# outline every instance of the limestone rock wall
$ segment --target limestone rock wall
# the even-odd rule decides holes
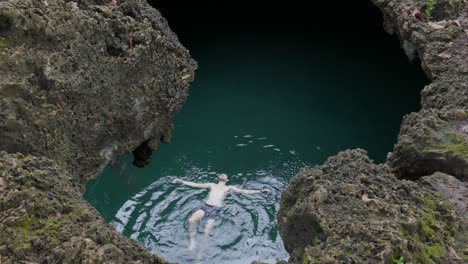
[[[161,140],[170,142],[173,120],[188,96],[189,83],[193,80],[196,65],[186,49],[182,47],[162,16],[142,0],[119,1],[115,6],[106,1],[25,0],[25,1],[0,1],[0,35],[3,45],[1,49],[0,74],[0,149],[8,151],[47,157],[57,161],[82,183],[95,176],[106,163],[115,157],[137,148],[143,141],[148,141],[151,148],[156,148]]]
[[[406,262],[417,263],[468,263],[468,243],[467,218],[468,190],[466,182],[468,178],[468,0],[371,0],[382,11],[384,18],[384,28],[391,34],[396,34],[410,60],[418,60],[432,83],[424,88],[421,94],[421,111],[404,116],[397,142],[385,165],[374,165],[363,150],[348,150],[328,159],[323,165],[304,168],[292,179],[282,196],[278,219],[280,233],[290,254],[289,263],[390,263],[403,256]]]
[[[384,17],[384,27],[391,34],[396,34],[409,57],[417,56],[420,60],[422,68],[433,82],[424,88],[421,94],[421,111],[404,117],[397,143],[388,160],[389,165],[399,178],[417,178],[439,171],[449,173],[464,181],[468,180],[468,0],[436,0],[432,6],[428,1],[404,0],[371,0],[374,4],[380,8]],[[427,11],[430,5],[431,12]]]
[[[0,257],[2,263],[166,263],[160,256],[150,254],[140,243],[126,239],[103,220],[97,211],[81,198],[85,183],[99,173],[108,162],[120,155],[134,151],[137,165],[143,166],[149,161],[151,150],[158,148],[160,142],[170,142],[175,116],[187,98],[190,83],[193,79],[196,65],[159,12],[142,0],[23,0],[19,1],[0,1]]]
[[[329,158],[323,165],[303,168],[291,181],[283,193],[278,218],[280,234],[290,255],[289,263],[390,263],[403,256],[407,262],[418,263],[466,263],[467,223],[466,209],[468,193],[468,187],[452,176],[444,175],[436,175],[422,178],[418,181],[398,180],[387,165],[374,165],[364,150],[347,150]]]

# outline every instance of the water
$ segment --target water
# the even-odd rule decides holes
[[[337,48],[336,43],[326,43],[327,39],[304,39],[302,35],[289,32],[288,38],[279,39],[276,34],[247,32],[227,34],[220,38],[206,34],[203,38],[181,37],[200,66],[189,99],[176,120],[173,142],[154,153],[152,163],[144,169],[132,167],[130,156],[121,157],[111,166],[106,167],[99,177],[88,184],[85,198],[100,211],[104,218],[125,235],[142,242],[151,251],[160,254],[169,260],[184,263],[248,263],[255,259],[271,263],[288,257],[277,230],[276,216],[282,191],[291,177],[303,166],[323,163],[327,157],[347,148],[365,148],[376,162],[383,162],[396,141],[402,116],[419,108],[419,90],[427,82],[416,65],[410,65],[395,39],[381,39],[380,35],[370,42],[366,39]],[[199,248],[191,253],[186,249],[189,243],[187,219],[199,208],[208,191],[170,183],[176,177],[196,182],[214,182],[218,173],[230,174],[229,184],[252,189],[268,188],[273,192],[269,195],[255,194],[251,195],[229,194],[221,218],[217,223],[210,239],[205,241],[202,235],[204,220],[199,227]]]

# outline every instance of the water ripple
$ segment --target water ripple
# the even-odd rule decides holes
[[[187,250],[189,242],[188,225],[188,220],[192,213],[199,209],[208,194],[207,190],[193,188],[185,185],[173,184],[172,180],[177,177],[196,182],[216,182],[218,172],[214,171],[209,164],[205,167],[201,167],[185,156],[177,157],[177,163],[182,169],[182,176],[174,175],[163,175],[144,189],[131,197],[122,205],[111,222],[121,232],[145,244],[152,252],[160,254],[169,260],[181,263],[249,263],[253,260],[260,260],[273,263],[280,259],[286,259],[288,255],[284,249],[282,241],[278,234],[276,216],[282,191],[286,186],[288,178],[296,173],[298,169],[304,165],[299,159],[297,154],[293,149],[283,153],[279,148],[272,144],[268,144],[266,137],[254,137],[266,144],[258,144],[252,143],[248,145],[257,148],[260,152],[264,148],[273,150],[268,157],[274,157],[257,169],[238,172],[231,175],[231,179],[236,186],[247,189],[260,189],[267,188],[272,192],[268,195],[258,194],[245,195],[241,194],[231,194],[227,197],[220,219],[216,221],[214,231],[209,239],[205,239],[203,235],[205,220],[201,221],[198,226],[198,248],[194,253]],[[254,138],[248,134],[237,138],[237,140]],[[236,146],[248,146],[245,143],[233,142]]]

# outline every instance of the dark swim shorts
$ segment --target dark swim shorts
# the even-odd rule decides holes
[[[220,212],[221,214],[222,207],[210,205],[206,203],[204,203],[201,207],[200,209],[203,210],[207,219],[213,219],[215,220],[220,217]]]

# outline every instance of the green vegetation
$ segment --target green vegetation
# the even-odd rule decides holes
[[[457,32],[461,31],[459,32],[464,31],[458,27],[451,25],[447,27],[447,31],[452,34],[459,33]],[[453,86],[449,87],[452,89],[453,89]]]
[[[8,228],[13,233],[0,233],[0,236],[3,235],[10,238],[11,244],[16,248],[21,248],[27,251],[32,249],[32,241],[39,239],[43,240],[45,239],[55,244],[60,243],[61,229],[73,222],[79,217],[78,214],[72,212],[66,215],[58,217],[54,216],[47,218],[40,218],[33,216],[25,216],[23,221],[16,223]]]
[[[457,134],[453,133],[446,132],[445,134],[447,137],[450,143],[449,144],[445,144],[443,145],[455,154],[460,156],[461,157],[466,157],[468,154],[468,143],[465,139],[465,137]]]
[[[428,20],[432,19],[432,16],[435,8],[437,4],[437,1],[435,0],[427,0],[426,2],[426,6],[425,13]]]
[[[398,259],[393,259],[393,263],[396,264],[413,264],[409,262],[405,262],[404,260],[404,257],[402,256]]]
[[[377,238],[376,241],[381,244],[385,244],[387,241],[381,238]]]
[[[447,253],[444,245],[451,245],[453,242],[454,236],[457,232],[458,226],[456,222],[447,222],[446,212],[450,211],[453,209],[449,203],[441,198],[439,193],[433,192],[422,199],[424,204],[421,208],[413,211],[421,216],[419,226],[416,230],[410,230],[403,228],[401,230],[404,237],[414,250],[406,252],[397,252],[393,254],[394,258],[394,263],[407,263],[397,258],[403,253],[405,254],[406,258],[421,263],[429,263],[432,261],[440,261],[442,257]]]
[[[7,39],[5,38],[0,37],[0,63],[1,65],[4,61],[3,62],[3,57],[4,55],[2,54],[5,48],[7,48],[9,45],[9,43]]]
[[[63,219],[56,219],[52,218],[46,219],[39,219],[34,217],[30,217],[23,221],[18,223],[10,228],[13,230],[17,230],[22,234],[21,238],[27,241],[27,244],[33,238],[39,237],[47,233],[53,241],[58,242],[59,240],[59,230],[62,224]]]
[[[433,211],[431,212],[423,212],[423,219],[421,223],[422,227],[424,231],[424,235],[427,237],[431,237],[430,236],[435,234],[434,227],[435,229],[437,224],[434,218]]]
[[[464,10],[465,5],[463,0],[460,0],[456,6],[455,9],[456,14],[461,14]]]
[[[424,150],[424,152],[441,153],[452,153],[453,155],[462,159],[468,159],[468,143],[465,139],[465,137],[451,132],[445,132],[446,140],[434,141],[432,144],[433,146]]]
[[[437,209],[441,209],[444,205],[448,205],[446,203],[442,202],[437,203],[434,199],[430,198],[426,198],[424,201],[425,205],[425,209],[421,212],[422,216],[421,226],[423,230],[425,239],[426,238],[431,238],[437,235],[437,231],[439,228],[439,224],[436,218],[440,216],[439,210]]]
[[[440,244],[435,244],[426,248],[426,252],[427,256],[434,258],[432,257],[438,258],[442,257],[445,253],[445,248]]]
[[[4,38],[0,37],[0,48],[6,48],[8,45],[9,44],[6,38]]]

